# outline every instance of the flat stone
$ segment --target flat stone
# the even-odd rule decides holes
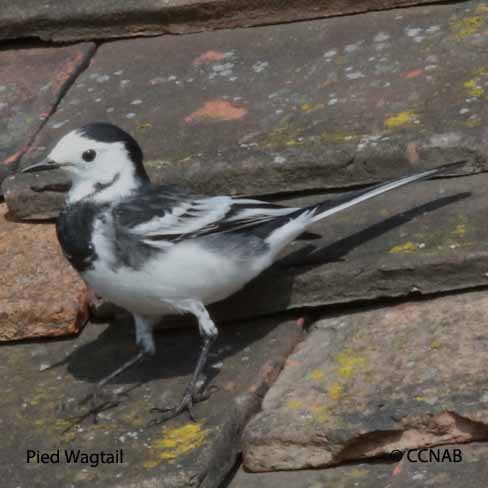
[[[389,455],[394,450],[407,450],[447,444],[488,439],[488,407],[484,373],[488,344],[485,325],[488,318],[488,293],[483,291],[456,295],[388,307],[357,311],[353,314],[329,316],[317,322],[307,339],[297,347],[281,374],[264,399],[262,411],[249,422],[243,436],[243,458],[246,469],[253,471],[283,470],[329,466],[344,462]]]
[[[298,241],[288,246],[284,258],[231,298],[212,307],[212,313],[221,320],[233,320],[253,317],[304,307],[313,307],[367,300],[450,291],[488,285],[488,252],[485,245],[488,240],[485,216],[488,212],[486,193],[488,175],[448,178],[417,183],[386,195],[320,222],[309,229],[322,239]],[[283,200],[279,202],[293,206],[313,204],[336,195],[322,194],[307,197]],[[10,193],[6,192],[7,202],[10,206]]]
[[[41,337],[54,337],[78,333],[88,318],[88,303],[85,285],[63,256],[57,241],[54,226],[50,225],[21,224],[10,222],[6,219],[7,207],[3,203],[0,207],[0,264],[2,284],[0,291],[0,342]]]
[[[79,72],[85,67],[95,48],[94,43],[83,43],[75,45],[55,48],[13,47],[9,50],[7,45],[0,52],[0,64],[2,68],[0,76],[0,184],[7,174],[13,173],[20,158],[28,149],[36,134],[53,111],[61,96],[70,85]]]
[[[183,487],[216,487],[235,463],[241,430],[249,416],[256,411],[265,392],[280,370],[287,356],[301,337],[301,327],[293,320],[272,319],[243,323],[223,328],[212,352],[206,374],[217,389],[209,399],[195,406],[196,422],[191,422],[185,414],[158,426],[147,426],[156,414],[149,412],[152,407],[170,405],[179,399],[189,379],[200,349],[197,328],[157,334],[158,354],[107,386],[110,391],[127,390],[127,396],[120,405],[99,415],[99,424],[93,424],[89,418],[79,424],[55,413],[58,403],[65,402],[71,407],[93,387],[96,382],[136,353],[131,321],[119,320],[109,325],[88,325],[78,339],[9,345],[2,348],[2,375],[0,381],[2,395],[0,422],[2,426],[2,464],[0,474],[13,486],[35,486],[40,488],[58,486],[84,486],[128,488],[162,486],[166,488]],[[74,449],[91,454],[103,451],[110,453],[123,450],[123,464],[100,464],[94,468],[82,463],[68,464],[64,461],[64,449]],[[50,453],[60,450],[61,463],[57,465],[26,463],[27,449]],[[53,362],[58,366],[46,370]]]
[[[73,0],[66,1],[61,4],[40,4],[32,0],[24,2],[22,6],[10,3],[4,6],[0,15],[2,27],[0,39],[14,39],[26,37],[39,37],[46,40],[65,41],[160,34],[197,32],[207,30],[285,22],[336,15],[425,3],[430,0],[343,0],[339,1],[321,0],[296,0],[284,2],[277,0],[268,0],[264,2],[251,2],[244,0],[211,0],[203,2],[196,0],[167,0],[160,2],[145,0],[108,3],[89,0],[81,4]]]
[[[240,469],[230,484],[228,488],[278,488],[287,487],[300,488],[347,487],[376,488],[384,486],[391,488],[423,488],[427,486],[435,488],[458,488],[466,484],[474,488],[485,488],[488,474],[486,459],[488,452],[488,443],[473,443],[471,444],[457,444],[435,448],[431,452],[438,452],[443,456],[449,456],[453,459],[456,451],[460,451],[462,460],[458,462],[450,462],[446,459],[442,462],[433,461],[429,462],[411,462],[405,457],[402,463],[373,462],[335,467],[336,468],[265,473],[250,473]],[[416,461],[415,452],[412,452],[412,460]],[[426,452],[420,455],[425,456]]]
[[[485,94],[488,77],[488,11],[484,2],[478,0],[379,12],[299,23],[180,36],[134,39],[105,43],[99,48],[92,64],[79,77],[40,134],[34,150],[22,160],[23,165],[39,160],[63,134],[88,122],[103,120],[114,123],[134,134],[144,149],[150,174],[155,180],[179,184],[204,193],[262,194],[309,189],[338,189],[395,177],[416,169],[462,159],[471,161],[470,171],[486,169],[488,149],[488,99]]]
[[[310,307],[402,296],[428,294],[488,285],[488,253],[485,245],[488,239],[485,217],[488,211],[486,193],[488,174],[467,177],[443,179],[418,183],[358,206],[316,224],[308,230],[323,238],[316,241],[296,241],[288,247],[286,256],[237,294],[216,306],[214,313],[219,317],[230,319],[274,313],[287,309]],[[325,198],[316,195],[308,198],[287,200],[289,205],[317,202]]]

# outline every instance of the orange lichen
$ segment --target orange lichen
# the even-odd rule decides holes
[[[225,100],[216,99],[204,103],[204,104],[201,108],[184,118],[186,123],[190,123],[196,121],[205,119],[222,120],[228,121],[241,119],[249,112],[246,108],[233,105],[232,103]]]
[[[199,56],[193,60],[192,64],[195,65],[207,64],[212,62],[219,61],[225,58],[225,53],[224,53],[220,51],[210,50],[203,53]]]

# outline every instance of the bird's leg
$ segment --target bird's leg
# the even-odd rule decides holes
[[[155,352],[155,347],[152,329],[153,329],[154,322],[136,315],[134,315],[134,321],[136,336],[136,343],[140,349],[136,356],[134,356],[108,375],[100,380],[93,388],[92,392],[87,395],[78,402],[79,406],[90,402],[91,406],[89,412],[83,416],[93,414],[95,424],[97,420],[97,413],[106,408],[116,406],[119,402],[120,394],[106,395],[102,389],[105,385],[118,376],[143,360],[148,355],[153,355]],[[98,400],[102,398],[102,403]]]
[[[218,336],[218,330],[208,313],[205,307],[202,303],[191,300],[178,303],[178,307],[195,315],[198,320],[200,334],[203,340],[203,345],[195,368],[190,381],[186,387],[182,398],[176,406],[171,408],[153,408],[152,411],[162,413],[162,416],[152,421],[153,424],[159,424],[173,417],[186,410],[189,414],[191,419],[195,422],[195,417],[193,411],[193,403],[206,399],[209,395],[201,391],[202,385],[199,385],[199,379],[208,359],[209,352],[212,344]]]

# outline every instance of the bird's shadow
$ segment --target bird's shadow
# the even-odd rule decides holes
[[[319,243],[309,244],[277,261],[275,264],[281,267],[292,267],[310,265],[318,265],[341,260],[351,251],[366,242],[375,239],[389,231],[406,223],[421,215],[429,213],[469,197],[472,193],[464,192],[455,195],[439,198],[397,214],[351,235],[336,241],[328,245],[321,247]]]
[[[358,246],[412,220],[420,215],[429,213],[467,198],[471,193],[466,192],[436,199],[372,225],[324,247],[310,244],[289,254],[276,263],[270,271],[264,273],[232,297],[210,308],[212,314],[222,321],[222,317],[239,315],[248,316],[272,295],[274,301],[278,300],[280,309],[285,311],[290,301],[290,295],[294,277],[318,265],[341,259]],[[79,380],[96,383],[137,353],[134,337],[132,319],[127,315],[115,320],[92,340],[83,344],[64,359],[69,373]],[[114,383],[139,384],[147,381],[191,375],[194,368],[201,348],[201,341],[194,318],[187,317],[192,326],[174,328],[155,334],[157,351],[155,356],[145,359],[143,363],[123,373]],[[259,341],[276,325],[278,321],[262,320],[254,321],[244,319],[234,324],[219,328],[220,334],[212,350],[209,363],[220,362]],[[209,382],[218,374],[218,370],[206,367],[206,375]],[[279,280],[279,286],[273,286],[274,280]],[[283,267],[290,271],[283,274]]]
[[[219,320],[224,320],[229,317],[233,319],[253,315],[266,314],[278,310],[288,310],[293,289],[296,278],[312,269],[325,264],[344,261],[344,274],[351,273],[351,266],[355,266],[354,261],[347,260],[346,256],[356,248],[412,220],[421,215],[427,214],[467,198],[472,194],[468,192],[462,192],[454,195],[438,198],[387,218],[339,240],[321,247],[317,241],[313,244],[307,242],[303,247],[291,252],[274,263],[272,267],[268,269],[233,296],[211,307],[212,315]],[[335,283],[328,283],[333,287]]]
[[[155,329],[156,354],[147,358],[141,363],[128,370],[115,379],[111,383],[135,384],[148,381],[190,376],[194,369],[202,346],[196,321],[193,317],[168,317],[165,322],[173,321],[174,328]],[[81,345],[62,361],[67,364],[67,371],[77,379],[92,383],[96,383],[132,357],[136,355],[138,351],[136,344],[132,318],[127,314],[112,321],[94,338]],[[210,352],[205,375],[209,384],[219,371],[209,366],[226,360],[263,338],[275,325],[262,320],[258,320],[253,323],[229,324],[225,327],[220,328],[219,335]],[[95,329],[98,325],[92,325]]]

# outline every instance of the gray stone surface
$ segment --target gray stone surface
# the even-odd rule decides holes
[[[151,407],[170,405],[178,400],[188,380],[200,348],[197,330],[172,331],[157,335],[158,354],[110,385],[108,390],[125,389],[128,395],[121,405],[100,415],[98,425],[87,419],[80,424],[72,426],[72,421],[55,413],[58,404],[63,401],[73,408],[75,398],[82,398],[96,381],[133,355],[135,350],[132,328],[123,318],[108,325],[89,325],[77,339],[53,342],[25,343],[2,347],[0,418],[2,437],[0,474],[4,488],[27,487],[138,487],[202,487],[215,488],[233,465],[239,448],[240,432],[247,417],[257,409],[266,390],[277,374],[288,354],[301,336],[301,327],[293,320],[272,319],[224,327],[212,353],[207,373],[209,380],[219,388],[208,400],[198,404],[195,409],[197,423],[191,422],[185,414],[161,426],[146,426],[155,415],[149,412]],[[72,448],[90,453],[123,451],[123,464],[101,464],[96,467],[62,462],[63,450]],[[50,453],[60,448],[61,464],[26,464],[26,449]],[[45,367],[54,363],[58,365],[50,370]]]
[[[488,410],[484,367],[488,346],[485,324],[488,318],[488,292],[482,291],[356,312],[348,315],[332,315],[317,322],[309,336],[297,348],[263,402],[263,409],[246,427],[243,437],[244,466],[251,471],[264,471],[322,467],[348,461],[387,456],[393,451],[488,439]]]
[[[158,180],[190,186],[197,191],[254,194],[322,188],[341,188],[381,180],[407,173],[415,167],[429,167],[448,161],[466,158],[478,169],[487,168],[487,129],[488,37],[484,34],[488,20],[488,8],[480,0],[369,13],[361,15],[250,29],[241,29],[183,36],[169,36],[112,42],[101,45],[90,67],[77,79],[42,132],[36,146],[21,164],[27,164],[45,155],[54,142],[69,130],[96,120],[107,120],[125,128],[141,142],[151,174]]]
[[[27,44],[12,46],[10,50],[7,45],[0,50],[0,137],[0,184],[7,174],[14,172],[18,161],[28,148],[34,137],[54,109],[60,98],[76,76],[86,65],[95,48],[94,43],[83,43],[75,45],[57,48],[31,47]]]
[[[484,443],[466,444],[445,446],[434,449],[444,455],[446,451],[454,458],[454,450],[461,450],[462,462],[438,462],[434,461],[426,463],[414,462],[409,462],[406,458],[400,463],[374,462],[359,464],[352,464],[328,469],[291,471],[255,474],[239,470],[235,477],[227,487],[232,488],[281,488],[285,487],[302,488],[384,488],[423,488],[427,486],[434,488],[458,488],[463,485],[472,488],[485,488],[488,475],[488,467],[486,460],[488,453],[488,444]],[[412,459],[416,459],[412,452]]]
[[[231,318],[270,313],[298,307],[317,306],[415,294],[425,295],[435,292],[469,288],[488,284],[488,263],[486,213],[488,176],[484,174],[460,178],[444,179],[419,183],[387,195],[318,223],[309,230],[323,236],[321,240],[295,242],[289,247],[285,258],[215,310],[216,315]],[[290,205],[321,200],[316,196],[305,199],[289,200]]]
[[[14,39],[26,37],[38,37],[48,40],[61,41],[85,39],[103,39],[113,37],[135,36],[174,33],[185,33],[241,26],[249,26],[292,21],[373,10],[432,2],[437,0],[288,0],[284,2],[280,0],[251,1],[247,0],[167,0],[163,2],[151,0],[101,2],[97,0],[86,0],[80,3],[74,0],[66,0],[61,3],[48,1],[41,4],[34,0],[24,0],[20,3],[10,2],[2,0],[0,12],[0,21],[2,28],[0,39]]]
[[[318,223],[310,230],[323,239],[298,241],[289,246],[283,259],[240,292],[215,307],[213,311],[220,319],[236,319],[268,314],[304,306],[317,306],[415,294],[424,294],[488,285],[488,253],[485,246],[488,239],[486,222],[488,175],[480,174],[471,176],[440,179],[416,184],[381,197]],[[302,205],[315,203],[333,195],[322,194],[297,199],[279,200],[288,205]],[[18,202],[20,210],[25,209],[25,199],[10,200],[10,192],[6,191],[7,204]],[[9,207],[14,214],[19,210],[13,205]]]

